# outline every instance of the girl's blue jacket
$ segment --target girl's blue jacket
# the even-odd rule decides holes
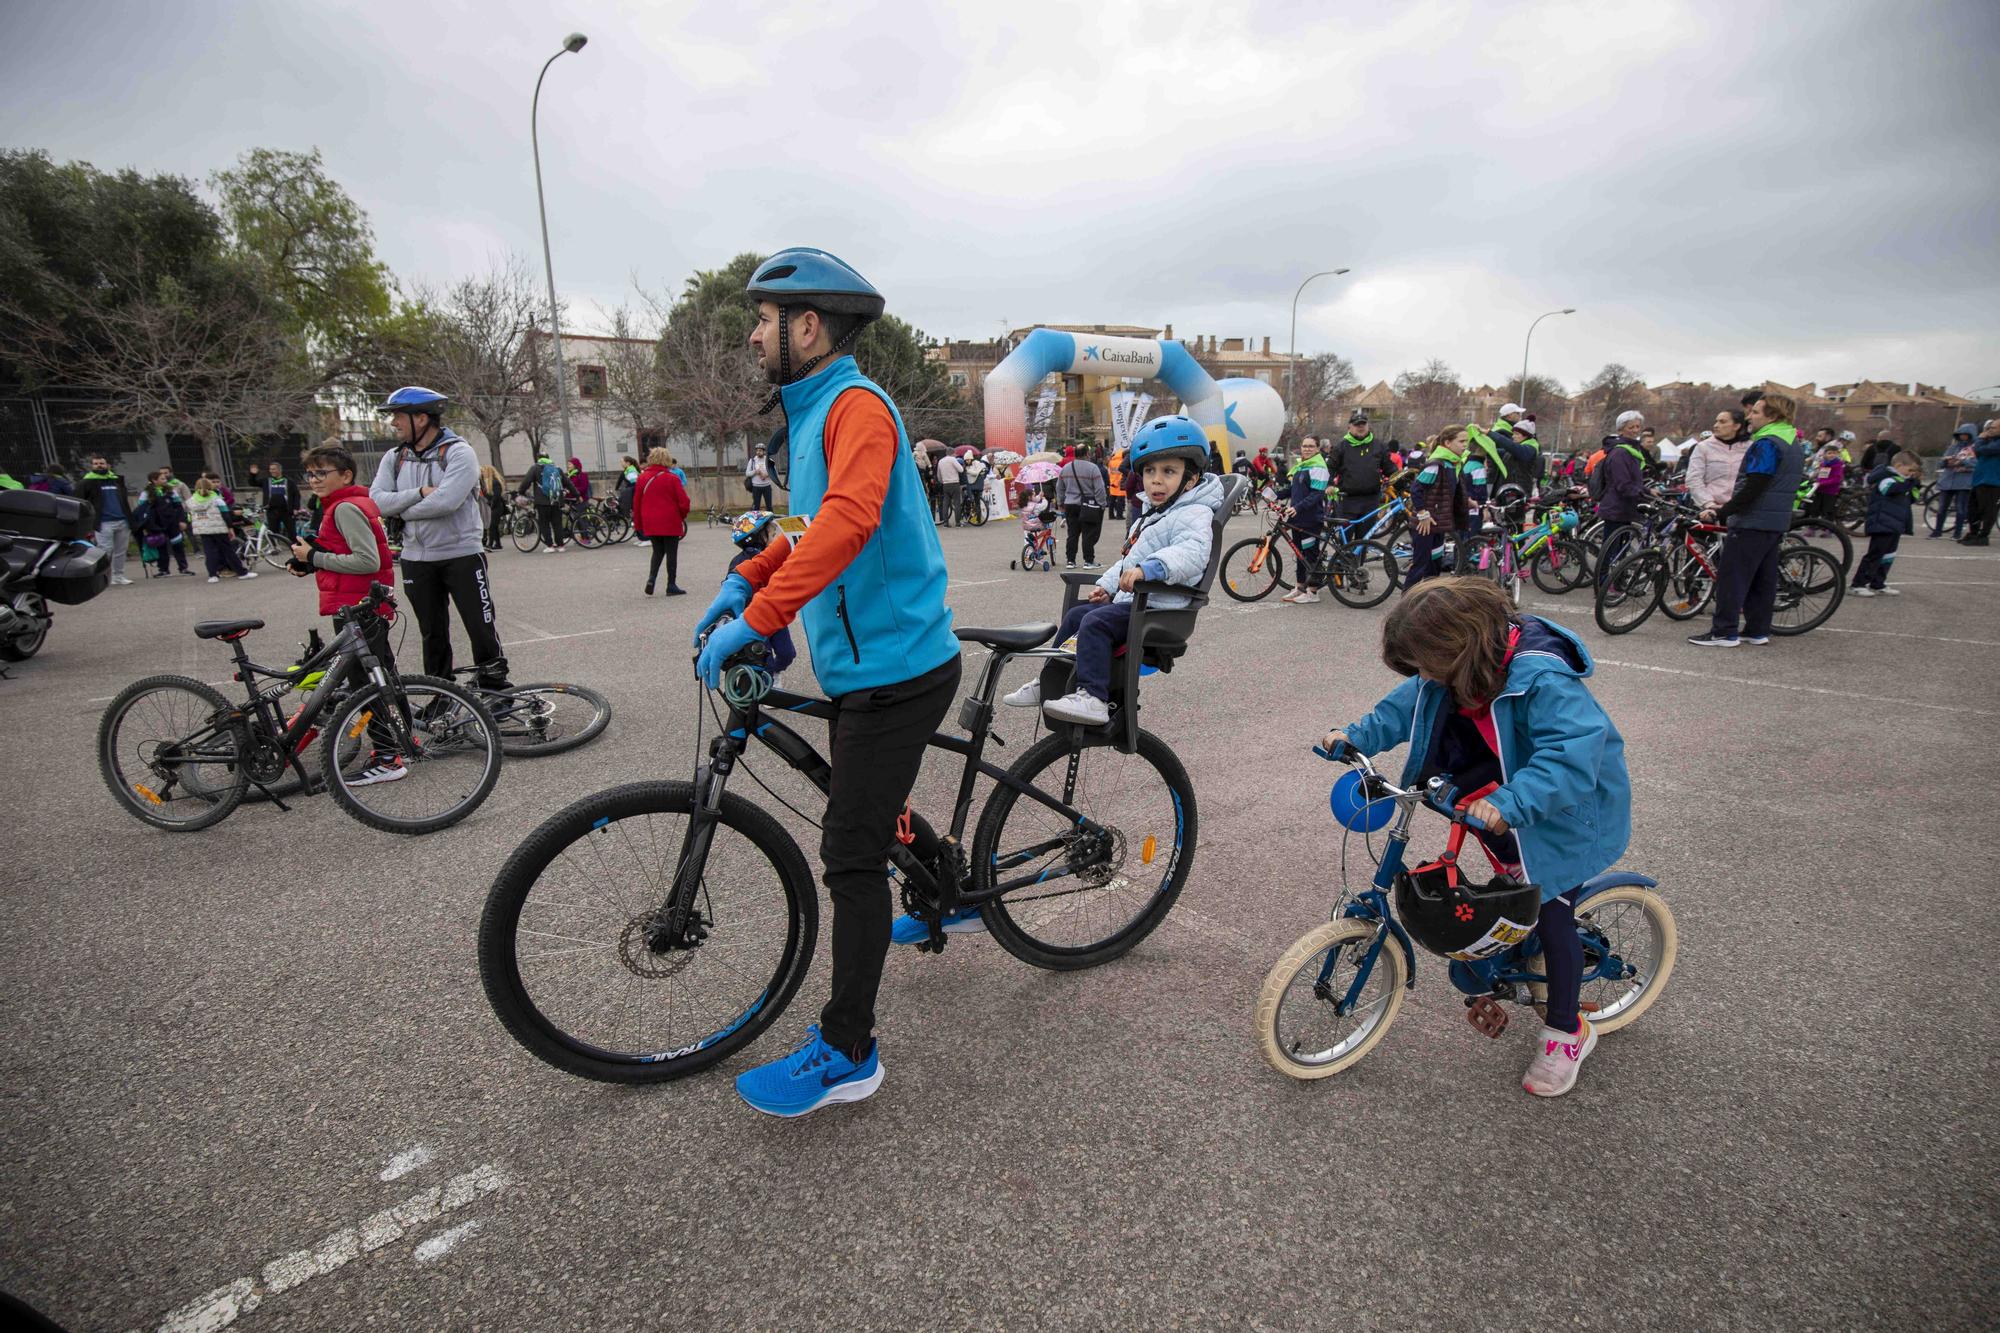
[[[1545,902],[1614,866],[1629,842],[1631,792],[1621,735],[1583,683],[1595,668],[1582,642],[1568,630],[1534,616],[1521,616],[1522,633],[1509,666],[1505,688],[1492,704],[1503,781],[1488,797],[1518,836],[1525,878],[1539,885]],[[1413,677],[1396,688],[1365,717],[1344,729],[1349,741],[1369,756],[1409,741],[1402,786],[1416,783],[1442,730],[1450,692],[1445,686]]]

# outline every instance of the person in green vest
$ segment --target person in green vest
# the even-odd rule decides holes
[[[23,485],[3,469],[0,469],[0,490],[19,490],[24,489]]]

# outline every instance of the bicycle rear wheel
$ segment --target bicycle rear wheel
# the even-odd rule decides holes
[[[383,831],[408,834],[430,833],[461,821],[483,802],[497,783],[503,756],[495,719],[475,695],[451,682],[420,675],[401,676],[400,697],[371,686],[332,710],[322,741],[322,776],[332,796],[354,819]],[[384,777],[385,768],[399,776]]]
[[[591,511],[575,512],[568,516],[570,538],[582,549],[595,549],[606,544],[600,519]]]
[[[1667,983],[1677,958],[1677,927],[1662,897],[1639,886],[1613,887],[1590,897],[1576,909],[1576,919],[1584,947],[1584,981],[1579,997],[1594,1028],[1600,1033],[1615,1031],[1637,1019],[1656,1000]]]
[[[697,919],[681,944],[657,940],[658,913],[669,898],[695,799],[686,782],[640,782],[590,795],[550,817],[511,854],[489,891],[479,930],[479,971],[489,1001],[506,1030],[535,1056],[570,1074],[609,1082],[632,1083],[669,1081],[711,1066],[754,1040],[786,1009],[811,965],[819,908],[812,874],[797,844],[768,814],[734,794],[724,794],[701,876]]]
[[[155,675],[133,683],[115,697],[99,723],[98,752],[101,776],[125,810],[149,825],[172,831],[192,831],[212,826],[228,816],[242,800],[249,775],[244,763],[245,738],[241,728],[225,721],[232,707],[219,692],[199,680],[175,675]]]
[[[1709,568],[1684,550],[1673,560],[1662,596],[1660,609],[1670,620],[1683,621],[1691,619],[1708,609],[1715,590],[1715,579]]]
[[[1851,574],[1854,561],[1854,544],[1851,535],[1832,520],[1815,517],[1804,517],[1794,521],[1786,539],[1786,545],[1804,545],[1823,551],[1836,561],[1843,576]]]
[[[540,530],[535,515],[530,511],[516,509],[508,519],[509,536],[516,549],[525,553],[534,551],[540,544]]]
[[[1555,538],[1537,552],[1530,565],[1530,575],[1537,589],[1553,595],[1562,595],[1574,590],[1588,581],[1590,573],[1587,552],[1581,543],[1571,538]]]
[[[1009,770],[1014,777],[1062,799],[1096,827],[1086,832],[1060,813],[1006,785],[995,787],[982,811],[970,851],[973,893],[988,894],[1001,882],[1033,880],[982,906],[984,921],[1001,946],[1030,964],[1059,971],[1095,966],[1121,956],[1157,927],[1178,897],[1191,866],[1197,831],[1196,796],[1184,767],[1164,742],[1142,729],[1134,755],[1101,744],[1077,751],[1074,779],[1070,779],[1071,740],[1066,727],[1031,746]]]
[[[504,753],[514,757],[548,756],[572,750],[592,740],[605,730],[611,717],[611,705],[603,695],[586,687],[563,683],[518,684],[505,691],[486,691],[481,697],[494,717]]]
[[[1655,550],[1640,550],[1618,561],[1605,573],[1597,588],[1594,613],[1598,626],[1608,634],[1624,634],[1636,629],[1648,619],[1661,601],[1666,583],[1665,559]]]
[[[1358,920],[1341,919],[1319,925],[1291,945],[1269,971],[1260,992],[1255,1019],[1258,1042],[1267,1063],[1280,1072],[1300,1080],[1322,1079],[1354,1065],[1380,1042],[1400,1008],[1407,982],[1406,961],[1398,942],[1386,937],[1371,964],[1365,961],[1380,927]],[[1365,963],[1368,969],[1351,1010],[1337,1013]]]
[[[1236,601],[1255,602],[1269,595],[1276,588],[1293,586],[1284,579],[1282,554],[1276,542],[1271,542],[1266,550],[1266,538],[1259,537],[1241,540],[1225,552],[1219,571],[1224,591]]]
[[[1846,581],[1834,559],[1822,549],[1801,547],[1782,550],[1779,555],[1778,585],[1771,629],[1771,634],[1785,636],[1803,634],[1824,624],[1837,610],[1844,598]]]
[[[1372,540],[1350,544],[1335,554],[1329,564],[1327,590],[1344,605],[1364,609],[1378,605],[1392,594],[1399,584],[1398,567],[1393,552],[1382,543]]]

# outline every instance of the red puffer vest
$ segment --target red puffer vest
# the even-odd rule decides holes
[[[377,571],[371,574],[350,574],[315,568],[314,575],[319,592],[319,613],[325,617],[365,599],[372,584],[379,582],[394,587],[395,570],[381,516],[366,487],[357,484],[341,488],[324,497],[322,522],[317,537],[322,549],[335,554],[351,554],[351,548],[341,534],[334,519],[335,508],[341,503],[352,503],[367,516],[376,546],[379,562]]]

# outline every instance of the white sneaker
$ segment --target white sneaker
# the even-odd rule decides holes
[[[397,781],[407,776],[407,770],[401,758],[396,756],[383,757],[378,754],[371,755],[369,766],[354,778],[347,781],[346,786],[355,787]]]
[[[1587,1018],[1579,1018],[1579,1033],[1564,1033],[1545,1025],[1541,1030],[1535,1056],[1524,1076],[1523,1089],[1534,1095],[1545,1097],[1562,1096],[1574,1087],[1582,1060],[1591,1052],[1597,1039],[1595,1031]]]
[[[1320,595],[1315,591],[1303,591],[1293,599],[1294,604],[1318,604],[1321,600]]]
[[[1895,596],[1900,595],[1900,589],[1893,586],[1886,585],[1875,590],[1879,595],[1890,596]]]
[[[1045,716],[1060,721],[1085,725],[1102,725],[1109,721],[1108,704],[1079,689],[1061,698],[1044,704],[1043,709]]]
[[[1041,704],[1040,683],[1038,679],[1032,679],[1022,686],[1003,697],[1002,704],[1014,707],[1033,707]]]
[[[1851,589],[1852,595],[1859,597],[1873,597],[1877,595],[1877,591],[1869,587],[1857,587]]]
[[[258,573],[254,571],[248,571],[238,577],[245,580],[254,579],[258,577]]]
[[[217,584],[221,581],[219,576],[209,576],[206,581],[210,584]]]
[[[1282,595],[1280,601],[1286,603],[1294,603],[1302,590],[1295,588]]]
[[[112,586],[131,586],[134,581],[127,577],[121,575],[112,577],[111,582]]]

